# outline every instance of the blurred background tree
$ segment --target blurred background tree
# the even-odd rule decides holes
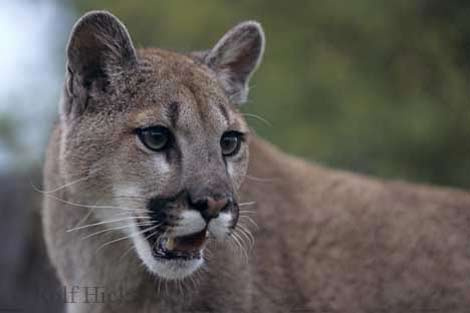
[[[163,1],[136,0],[132,1],[87,0],[74,2],[77,15],[92,9],[108,9],[121,18],[128,27],[137,47],[155,46],[184,51],[208,48],[232,25],[245,19],[257,19],[263,24],[267,35],[267,47],[265,60],[253,80],[250,102],[244,106],[243,111],[261,116],[270,122],[270,127],[254,118],[247,118],[258,133],[289,152],[332,166],[385,177],[465,187],[470,187],[470,106],[469,102],[470,46],[470,2],[461,0],[446,1],[432,0],[358,0],[349,2],[334,0],[285,2],[277,0],[207,1],[190,2],[181,0]]]
[[[267,36],[267,48],[264,62],[252,81],[251,101],[242,108],[246,112],[260,116],[270,122],[271,127],[251,116],[246,117],[257,133],[289,152],[331,166],[383,177],[470,188],[470,106],[467,102],[470,70],[470,2],[462,0],[441,1],[437,0],[358,0],[350,2],[335,0],[298,1],[288,4],[281,0],[199,1],[98,0],[38,1],[19,0],[0,4],[3,13],[0,27],[9,44],[0,47],[2,70],[0,85],[0,172],[40,166],[42,154],[57,106],[63,74],[65,42],[74,20],[90,9],[108,9],[122,19],[128,27],[137,47],[155,46],[181,51],[208,49],[229,28],[242,20],[255,19],[263,23]],[[16,81],[16,89],[10,88],[15,74],[21,78]],[[20,53],[24,58],[7,58]],[[22,118],[17,117],[16,112],[23,112]]]

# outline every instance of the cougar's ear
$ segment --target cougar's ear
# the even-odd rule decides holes
[[[114,75],[121,72],[137,61],[136,53],[130,37],[124,25],[114,16],[111,13],[103,11],[93,11],[86,14],[78,20],[72,30],[66,50],[67,61],[66,80],[66,88],[67,98],[62,109],[65,113],[78,112],[82,112],[87,105],[88,99],[90,95],[106,91]]]
[[[252,74],[256,69],[262,58],[265,44],[265,38],[263,30],[261,26],[258,22],[248,21],[239,24],[227,32],[208,53],[204,56],[204,63],[216,72],[217,76],[230,99],[232,103],[240,104],[246,101],[248,93],[248,83]]]

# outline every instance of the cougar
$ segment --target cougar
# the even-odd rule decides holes
[[[58,118],[46,153],[43,222],[49,256],[64,287],[67,312],[339,312],[467,312],[470,305],[470,194],[465,191],[376,179],[319,166],[285,154],[253,133],[247,125],[240,107],[247,99],[249,81],[264,55],[265,37],[261,25],[254,21],[242,22],[227,32],[210,50],[184,53],[155,49],[135,49],[125,25],[107,11],[93,11],[80,18],[71,32],[66,51],[66,71]]]

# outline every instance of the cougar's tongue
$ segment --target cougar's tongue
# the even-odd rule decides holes
[[[167,238],[167,240],[165,244],[165,248],[170,251],[181,252],[191,252],[200,250],[203,246],[205,242],[206,238],[206,228],[200,232],[184,236],[171,238]]]

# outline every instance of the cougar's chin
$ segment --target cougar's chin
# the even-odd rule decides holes
[[[151,270],[162,278],[170,280],[177,280],[182,279],[190,275],[196,271],[203,263],[202,257],[197,259],[189,260],[156,260],[152,269]]]

